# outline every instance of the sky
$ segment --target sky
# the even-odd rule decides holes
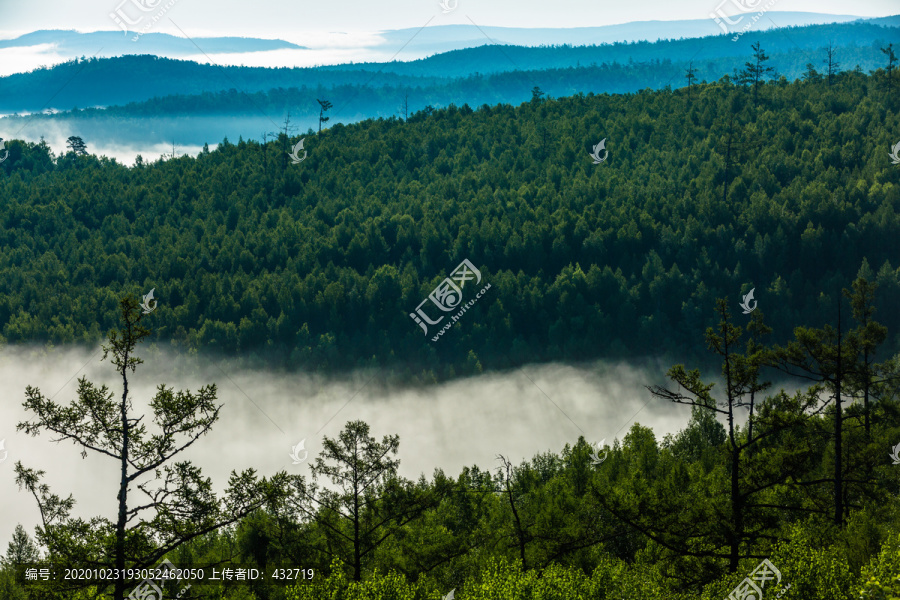
[[[391,0],[385,3],[366,0],[332,0],[315,2],[308,0],[136,0],[0,0],[0,36],[7,37],[40,29],[74,29],[80,31],[115,30],[117,26],[109,15],[119,8],[132,10],[132,1],[156,9],[170,7],[154,30],[178,35],[179,29],[190,36],[229,35],[284,39],[301,44],[309,33],[362,32],[419,27],[429,24],[477,24],[483,26],[531,27],[578,27],[607,25],[649,20],[705,19],[723,0],[642,0],[638,2],[623,2],[611,0],[556,0],[549,2],[506,0],[446,0],[451,7],[457,1],[456,8],[445,14],[437,0]],[[774,0],[771,10],[882,16],[898,13],[898,0]],[[757,6],[763,0],[725,0]]]
[[[272,67],[307,67],[365,61],[415,60],[435,53],[417,44],[426,36],[409,36],[419,41],[406,45],[380,38],[379,32],[440,26],[544,28],[600,27],[638,21],[707,20],[716,12],[733,16],[750,9],[765,8],[767,12],[807,12],[865,17],[879,17],[900,13],[899,0],[863,0],[853,3],[837,0],[646,0],[639,2],[616,2],[609,0],[557,0],[552,3],[508,0],[392,0],[386,3],[369,0],[345,0],[314,2],[307,0],[261,0],[253,3],[243,0],[135,0],[0,0],[0,39],[11,39],[36,30],[122,31],[121,24],[130,19],[135,23],[124,36],[131,37],[135,31],[170,34],[183,38],[229,36],[280,39],[305,47],[301,50],[209,54],[198,50],[197,54],[168,57],[215,64]],[[0,49],[0,77],[66,62],[79,55],[92,56],[91,52],[72,54],[49,44]],[[101,57],[121,54],[108,46],[96,49]],[[134,43],[128,54],[142,54],[140,43]],[[656,31],[645,39],[657,39]],[[770,26],[763,21],[758,28]]]

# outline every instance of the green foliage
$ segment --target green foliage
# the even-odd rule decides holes
[[[900,330],[900,314],[885,307],[900,291],[895,241],[900,238],[900,172],[886,159],[887,131],[900,128],[898,116],[868,75],[842,72],[830,87],[824,82],[760,83],[758,103],[732,100],[754,93],[725,81],[681,91],[644,92],[623,96],[577,96],[512,106],[458,107],[411,115],[408,121],[371,120],[306,136],[307,160],[292,166],[281,153],[296,138],[222,145],[215,151],[127,168],[108,160],[70,153],[53,161],[46,146],[10,142],[10,157],[0,168],[0,284],[10,292],[0,300],[0,332],[7,342],[95,343],[116,321],[116,295],[156,288],[155,339],[169,341],[185,352],[201,349],[291,368],[334,370],[380,365],[404,377],[441,378],[507,368],[522,362],[645,355],[647,348],[685,360],[708,360],[693,339],[713,322],[707,308],[716,296],[733,299],[754,285],[776,342],[784,342],[798,323],[827,322],[841,287],[848,287],[864,258],[873,266],[879,319],[892,331]],[[472,261],[492,288],[435,344],[408,316],[464,257]],[[588,150],[606,136],[611,158],[601,166],[592,166]],[[896,352],[900,338],[886,340],[887,352]]]
[[[309,582],[293,586],[286,593],[286,600],[423,600],[435,598],[435,594],[429,594],[421,584],[409,584],[403,576],[393,572],[386,575],[374,574],[372,578],[363,583],[350,580],[345,576],[343,564],[337,559],[332,565],[332,576],[316,578]]]
[[[37,562],[40,557],[40,551],[21,524],[17,524],[12,539],[9,543],[6,555],[0,559],[0,564],[15,566]]]
[[[314,580],[283,589],[267,584],[209,592],[216,598],[278,600],[419,600],[443,598],[454,587],[459,599],[722,599],[766,556],[781,570],[784,600],[888,599],[898,596],[900,561],[900,473],[887,458],[900,433],[900,357],[896,352],[898,272],[891,263],[900,234],[900,171],[886,164],[884,129],[900,125],[877,77],[848,72],[826,80],[761,82],[764,60],[759,46],[752,89],[740,89],[727,79],[687,91],[540,99],[517,107],[451,107],[394,120],[335,126],[308,140],[310,156],[300,169],[285,165],[286,134],[265,146],[242,140],[210,152],[125,169],[112,161],[70,153],[54,161],[46,145],[11,143],[10,159],[0,166],[0,281],[10,293],[0,299],[0,322],[6,341],[93,341],[110,322],[120,290],[157,288],[156,336],[192,353],[202,349],[328,370],[382,365],[419,377],[478,373],[523,362],[670,351],[692,361],[701,332],[720,359],[725,385],[716,387],[708,374],[677,364],[668,371],[679,391],[651,388],[655,395],[693,406],[688,428],[659,442],[653,430],[636,423],[597,465],[586,439],[515,465],[502,456],[499,474],[470,465],[454,478],[439,471],[414,483],[397,477],[397,435],[376,443],[365,423],[352,421],[316,462],[311,485],[302,476],[257,483],[253,473],[232,476],[228,515],[197,470],[183,462],[164,472],[188,507],[159,505],[159,513],[128,532],[106,519],[70,519],[73,500],[52,495],[37,472],[17,465],[18,482],[35,496],[46,519],[36,538],[51,554],[104,564],[125,549],[131,561],[153,562],[171,552],[179,566],[240,561],[260,567],[312,567]],[[78,402],[63,408],[29,387],[26,405],[37,419],[22,427],[86,439],[116,457],[121,448],[112,393],[81,380]],[[464,258],[470,258],[493,288],[437,346],[406,316]],[[215,388],[191,395],[161,387],[150,406],[165,431],[152,441],[137,420],[131,432],[137,469],[162,467],[174,425],[204,430],[216,420]],[[767,395],[761,372],[772,367],[802,370],[816,385]],[[726,299],[754,285],[767,307],[736,326]],[[0,591],[10,597],[54,597],[40,585],[23,588],[0,568]],[[593,135],[610,139],[610,162],[595,168],[584,156]],[[831,322],[844,294],[857,327]],[[116,364],[122,375],[139,361],[126,352]],[[134,344],[112,336],[114,353]],[[734,414],[743,405],[750,409],[746,422]],[[26,535],[15,542],[27,554]],[[771,331],[773,346],[758,340]]]
[[[782,586],[792,585],[783,597],[787,600],[798,598],[805,600],[852,600],[855,580],[840,548],[833,546],[824,546],[821,539],[813,531],[796,528],[790,541],[775,548],[770,559],[782,573]],[[755,565],[747,564],[751,570]]]
[[[862,570],[862,578],[864,586],[859,596],[860,600],[897,600],[900,596],[900,533],[892,535],[886,540],[877,556]]]

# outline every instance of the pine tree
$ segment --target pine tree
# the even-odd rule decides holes
[[[34,563],[40,559],[40,551],[21,524],[17,524],[12,539],[9,543],[6,555],[0,561],[3,565],[18,566],[30,563]]]
[[[349,421],[337,439],[324,438],[323,451],[311,467],[312,480],[309,484],[301,475],[292,478],[293,493],[287,501],[290,508],[298,515],[312,520],[323,528],[324,544],[316,546],[318,551],[332,558],[340,558],[351,566],[353,579],[361,582],[364,564],[377,549],[401,530],[403,526],[419,517],[433,502],[429,495],[397,476],[399,461],[387,456],[396,454],[399,446],[399,435],[384,436],[380,443],[369,435],[369,425],[362,421]],[[318,480],[327,478],[335,488],[319,487]]]
[[[70,136],[67,140],[67,145],[71,150],[77,154],[83,155],[87,154],[87,147],[85,143],[81,137],[75,136]]]
[[[826,49],[826,58],[822,61],[826,65],[827,81],[828,85],[831,85],[834,77],[838,71],[840,64],[835,58],[835,48],[830,42]]]
[[[696,69],[694,69],[690,61],[688,69],[685,70],[688,87],[688,93],[689,97],[692,97],[692,88],[693,84],[696,79]]]
[[[318,132],[321,134],[322,124],[328,121],[331,117],[325,117],[324,113],[333,107],[331,101],[317,99],[317,101],[320,105],[319,126]]]
[[[760,42],[757,42],[751,46],[753,50],[753,60],[745,63],[745,69],[740,72],[739,79],[742,83],[750,83],[753,88],[753,99],[755,105],[758,101],[758,91],[763,78],[766,74],[774,72],[774,68],[763,64],[770,59],[761,47]]]
[[[69,516],[75,502],[71,496],[62,500],[40,482],[44,472],[26,468],[19,462],[15,465],[16,483],[36,498],[43,522],[37,533],[39,542],[47,548],[49,558],[58,564],[74,568],[90,557],[91,566],[124,569],[128,566],[143,568],[155,566],[166,554],[193,539],[233,523],[258,508],[288,480],[282,473],[274,478],[277,483],[257,479],[252,469],[239,474],[232,472],[225,499],[215,497],[211,481],[189,462],[172,460],[208,432],[217,420],[222,406],[216,406],[216,385],[204,386],[197,395],[181,391],[176,394],[162,384],[150,403],[152,418],[135,415],[129,395],[129,373],[144,361],[134,355],[136,346],[152,332],[140,323],[144,316],[135,298],[128,296],[119,301],[124,327],[109,334],[109,345],[104,346],[103,360],[110,355],[124,386],[119,402],[105,385],[99,388],[82,377],[79,381],[78,398],[65,407],[42,395],[39,389],[27,386],[24,407],[35,419],[20,423],[17,428],[33,436],[47,430],[59,440],[69,440],[82,447],[82,458],[90,451],[116,461],[120,474],[116,492],[118,511],[114,521],[97,517],[89,522]],[[123,577],[115,581],[113,599],[124,600],[127,582]],[[84,580],[60,584],[86,587],[93,585],[106,586],[109,582]],[[148,424],[153,423],[158,431],[148,435]],[[137,498],[133,487],[142,493]]]
[[[888,58],[888,63],[886,69],[887,90],[888,90],[889,97],[893,98],[893,74],[897,60],[897,57],[893,50],[893,43],[889,43],[887,47],[880,49]]]

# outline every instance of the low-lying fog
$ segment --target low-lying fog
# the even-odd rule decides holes
[[[265,132],[269,142],[283,127],[284,117],[280,115],[211,115],[126,119],[108,118],[101,115],[76,119],[63,117],[51,118],[42,115],[0,118],[0,135],[8,149],[10,140],[23,140],[36,144],[43,138],[57,157],[69,151],[66,142],[71,135],[81,137],[87,146],[87,152],[98,157],[105,156],[127,166],[133,166],[137,155],[141,155],[145,163],[154,162],[163,155],[171,155],[174,149],[176,156],[188,155],[196,157],[206,143],[212,152],[226,137],[231,144],[237,144],[241,138],[261,143]],[[317,117],[296,116],[291,119],[290,134],[295,140],[318,125]],[[346,124],[360,120],[362,114],[346,113],[330,121],[330,125],[340,122]]]
[[[667,383],[664,374],[669,365],[650,360],[640,367],[619,363],[596,363],[586,368],[557,365],[528,366],[509,373],[484,375],[427,387],[387,389],[376,372],[362,372],[335,380],[306,374],[287,375],[272,372],[244,371],[198,358],[192,366],[164,351],[145,348],[141,354],[146,360],[130,378],[131,396],[136,408],[143,408],[161,382],[177,390],[197,391],[203,384],[216,383],[222,408],[220,422],[182,456],[200,466],[218,491],[224,489],[229,472],[253,467],[262,476],[282,470],[309,475],[309,462],[322,450],[322,436],[336,437],[347,421],[362,419],[371,426],[370,435],[379,440],[386,434],[400,434],[400,474],[413,480],[423,473],[430,479],[436,467],[455,477],[466,464],[494,470],[500,453],[517,463],[547,451],[557,452],[583,435],[590,442],[621,440],[635,422],[652,427],[659,439],[682,428],[689,419],[691,408],[652,398],[644,385]],[[4,397],[0,407],[0,440],[5,440],[6,458],[0,464],[0,550],[3,554],[16,524],[21,522],[31,534],[40,517],[34,500],[15,486],[13,468],[16,462],[46,471],[45,481],[59,496],[75,495],[77,516],[101,515],[114,519],[118,464],[114,460],[91,453],[83,460],[72,442],[53,443],[51,434],[30,437],[16,430],[16,424],[33,416],[22,408],[28,384],[60,403],[67,404],[76,396],[78,378],[85,376],[94,384],[107,384],[118,399],[122,384],[109,360],[100,363],[100,352],[69,348],[39,349],[7,346],[0,351],[0,368]],[[291,464],[290,449],[304,439],[310,458],[298,465]]]

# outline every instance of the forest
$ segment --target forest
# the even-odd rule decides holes
[[[798,325],[829,322],[840,292],[859,273],[879,285],[875,300],[882,308],[899,292],[900,170],[888,156],[899,130],[896,57],[891,46],[885,48],[885,67],[870,75],[832,67],[830,76],[811,65],[802,80],[771,79],[765,50],[757,44],[757,58],[741,71],[713,83],[619,95],[582,95],[549,100],[535,87],[531,101],[518,106],[451,107],[347,125],[337,124],[302,136],[307,157],[297,165],[288,155],[300,138],[287,120],[275,139],[224,141],[216,150],[123,166],[81,148],[55,157],[46,144],[4,140],[9,156],[0,166],[0,284],[7,292],[0,300],[0,333],[5,343],[95,344],[115,324],[119,295],[156,293],[156,342],[290,368],[336,371],[367,366],[383,368],[406,380],[431,381],[534,362],[641,356],[650,348],[662,356],[701,359],[692,335],[712,324],[708,308],[716,297],[730,297],[733,308],[752,289],[779,343]],[[492,289],[436,344],[410,316],[462,260],[469,260]],[[897,312],[883,308],[882,319],[892,332],[900,326]],[[609,155],[596,165],[589,152],[603,139]],[[900,347],[896,336],[886,341],[890,353]]]
[[[341,98],[320,99],[321,130],[298,135],[286,117],[282,131],[264,140],[225,140],[216,150],[125,165],[90,153],[92,138],[70,137],[70,151],[56,156],[46,144],[7,139],[0,169],[0,344],[105,345],[104,357],[120,376],[121,390],[79,379],[76,396],[45,397],[40,380],[11,395],[25,413],[18,432],[72,442],[76,451],[104,454],[121,464],[121,482],[105,491],[120,510],[88,519],[73,516],[76,499],[50,487],[25,456],[14,464],[15,481],[42,521],[32,533],[20,527],[1,558],[0,598],[10,600],[123,598],[161,561],[195,573],[160,583],[172,597],[247,600],[542,600],[599,599],[694,600],[782,598],[786,600],[895,600],[900,597],[900,320],[897,315],[900,166],[890,156],[899,141],[900,80],[893,44],[881,48],[885,65],[871,73],[841,68],[840,55],[816,56],[800,78],[775,77],[773,60],[757,42],[741,68],[708,84],[688,69],[681,89],[550,98],[535,84],[523,105],[452,106],[345,125],[324,120]],[[128,384],[149,346],[243,359],[250,365],[335,373],[369,367],[418,384],[540,362],[663,356],[670,365],[667,385],[647,385],[647,396],[678,404],[691,416],[686,429],[661,438],[639,422],[603,448],[581,438],[517,464],[507,456],[451,474],[437,470],[414,481],[398,476],[402,440],[359,420],[348,421],[299,472],[236,472],[216,485],[178,452],[214,428],[220,415],[216,385],[178,392],[162,381],[143,414],[128,400]],[[422,303],[457,305],[463,293],[467,313],[435,342],[434,326],[413,320]],[[195,569],[257,569],[268,576],[251,581],[200,581]],[[801,385],[790,393],[769,383],[773,378]],[[138,569],[113,580],[95,573]],[[75,579],[62,579],[67,567],[84,569]],[[29,568],[58,575],[27,579]],[[472,293],[492,287],[474,304]]]
[[[771,330],[758,310],[748,319],[736,318],[723,298],[709,308],[716,322],[701,336],[716,361],[724,385],[717,387],[697,369],[679,363],[667,371],[671,386],[648,386],[648,394],[682,405],[692,415],[687,428],[661,439],[636,422],[622,439],[601,447],[580,439],[516,465],[501,453],[496,464],[466,467],[454,478],[438,469],[413,481],[399,476],[400,438],[387,432],[372,432],[364,421],[349,421],[335,438],[324,437],[322,450],[305,475],[280,472],[266,479],[251,471],[232,473],[225,494],[217,497],[209,480],[191,462],[172,460],[181,448],[199,439],[219,418],[215,385],[174,393],[162,383],[148,413],[140,415],[128,400],[80,378],[77,398],[66,405],[29,386],[23,403],[29,417],[17,427],[32,435],[48,434],[123,461],[119,517],[73,518],[75,499],[58,495],[42,482],[43,473],[16,461],[15,480],[40,511],[42,522],[33,537],[20,525],[0,566],[0,596],[6,600],[124,598],[126,593],[156,585],[178,598],[302,600],[557,600],[572,599],[709,600],[777,597],[789,600],[894,600],[900,597],[900,470],[900,355],[885,357],[883,343],[890,333],[877,319],[876,284],[861,276],[840,293],[845,315],[818,327],[796,327],[784,346],[764,341]],[[119,302],[121,322],[104,345],[125,384],[142,361],[137,344],[153,335],[137,300],[128,295]],[[794,394],[773,389],[766,377],[777,372],[808,383]],[[139,575],[155,565],[171,565],[172,578]],[[154,518],[131,519],[149,509]],[[79,577],[62,578],[74,568]]]

